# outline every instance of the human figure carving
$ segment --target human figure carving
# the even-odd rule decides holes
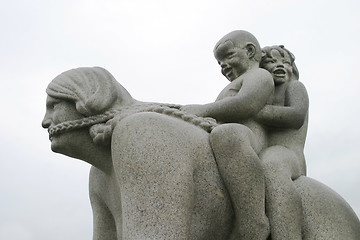
[[[271,235],[273,240],[302,239],[302,231],[301,227],[303,218],[301,198],[293,181],[299,177],[306,174],[306,165],[303,150],[307,131],[308,97],[305,87],[298,79],[299,75],[297,68],[294,62],[295,58],[293,54],[282,46],[264,47],[263,50],[264,54],[260,66],[267,70],[272,74],[275,85],[274,101],[272,105],[265,106],[256,116],[256,120],[267,127],[267,140],[268,146],[260,153],[260,157],[264,165],[266,184],[266,202],[267,216],[269,217],[271,229]]]
[[[208,131],[203,131],[215,123],[206,119],[202,120],[190,115],[184,115],[176,108],[169,105],[138,102],[103,68],[79,68],[62,73],[51,82],[47,89],[47,110],[42,124],[44,128],[49,128],[52,151],[83,160],[93,165],[90,174],[90,198],[93,210],[94,240],[135,239],[227,239],[230,232],[232,217],[232,207],[219,175],[208,139]]]
[[[264,126],[250,125],[254,131],[248,131],[238,125],[223,125],[214,129],[210,137],[220,172],[225,182],[234,206],[236,219],[235,226],[235,231],[232,235],[232,239],[266,239],[265,230],[266,226],[258,224],[262,216],[256,213],[261,211],[261,201],[249,201],[249,199],[258,199],[263,196],[259,194],[263,189],[265,185],[253,180],[254,177],[260,179],[265,175],[266,189],[266,206],[270,221],[272,238],[276,240],[289,239],[301,239],[301,228],[302,216],[301,199],[292,180],[296,179],[300,176],[305,174],[306,168],[303,153],[307,127],[308,98],[305,87],[298,80],[299,75],[294,62],[294,55],[281,46],[263,48],[264,56],[261,62],[261,66],[272,74],[275,85],[274,99],[272,105],[267,105],[252,118],[246,119],[235,111],[230,119],[234,122],[249,124],[253,118]],[[233,32],[221,39],[215,50],[215,55],[222,68],[222,73],[231,81],[242,81],[247,80],[247,69],[242,66],[251,59],[245,54],[242,55],[236,52],[249,40],[234,36]],[[208,116],[221,118],[220,111],[225,112],[229,109],[234,109],[233,105],[228,104],[215,114],[210,114],[214,104],[208,104],[204,106],[191,105],[182,108],[204,117]],[[222,100],[225,95],[227,101],[240,106],[247,100],[246,105],[251,106],[250,102],[254,98],[245,98],[232,101],[233,94],[243,94],[239,90],[235,91],[233,87],[231,92],[226,89],[220,95],[217,101]],[[253,161],[255,166],[259,160],[255,154],[260,156],[265,172],[260,171],[248,163]],[[248,181],[247,188],[239,184]],[[239,49],[234,43],[238,40]],[[209,109],[207,114],[202,108]],[[254,82],[255,77],[248,79]],[[254,232],[243,230],[250,229]],[[266,132],[262,127],[266,126]],[[262,144],[259,144],[259,136]]]
[[[67,71],[56,77],[48,86],[47,110],[42,123],[43,127],[48,129],[52,151],[83,160],[93,165],[90,172],[90,196],[94,219],[94,240],[147,239],[229,239],[234,227],[234,213],[230,198],[219,173],[212,148],[209,142],[209,131],[218,127],[213,121],[187,114],[179,109],[179,106],[171,104],[146,103],[135,100],[104,68],[80,68]],[[355,240],[360,238],[360,224],[356,215],[344,200],[329,188],[308,177],[301,176],[294,181],[303,202],[303,239],[344,239]]]
[[[248,32],[239,30],[228,34],[218,41],[214,49],[214,54],[221,68],[221,73],[231,82],[221,92],[215,102],[203,105],[194,105],[184,106],[182,110],[204,117],[212,117],[223,123],[241,123],[239,124],[225,124],[217,127],[210,133],[210,139],[221,175],[230,194],[234,208],[235,216],[235,228],[230,239],[240,239],[255,240],[267,239],[269,232],[269,226],[265,211],[265,188],[263,167],[258,156],[261,151],[266,145],[266,132],[262,125],[254,120],[255,115],[267,104],[272,104],[274,85],[271,74],[263,69],[259,68],[261,57],[261,48],[256,38]]]

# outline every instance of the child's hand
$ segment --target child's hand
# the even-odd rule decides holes
[[[205,114],[205,110],[203,105],[195,104],[191,104],[193,105],[186,105],[180,108],[180,110],[181,110],[188,113],[193,114],[200,117],[206,117]]]

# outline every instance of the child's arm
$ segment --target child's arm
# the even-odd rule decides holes
[[[286,94],[285,106],[266,105],[257,115],[255,118],[258,122],[266,126],[276,128],[286,128],[299,129],[303,124],[305,120],[308,110],[309,105],[309,101],[306,89],[304,85],[300,81],[294,80],[290,82],[285,94]]]
[[[221,122],[238,122],[241,120],[247,119],[258,113],[268,102],[273,93],[274,87],[272,76],[265,70],[260,69],[241,76],[230,84],[234,84],[238,80],[244,79],[241,87],[237,95],[229,97],[216,101],[216,102],[203,105],[194,105],[186,106],[182,109],[184,110],[202,117],[211,117]]]

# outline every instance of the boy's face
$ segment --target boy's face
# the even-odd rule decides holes
[[[227,41],[222,43],[215,49],[214,54],[216,59],[221,67],[221,72],[228,80],[232,81],[237,78],[248,70],[249,64],[249,58],[247,54],[247,49],[234,46],[234,45],[231,41]]]
[[[262,60],[262,67],[267,70],[272,74],[274,81],[275,85],[279,85],[287,82],[291,80],[292,74],[292,69],[290,56],[289,56],[286,52],[284,57],[282,56],[278,50],[273,49],[270,53],[271,58],[269,56]]]

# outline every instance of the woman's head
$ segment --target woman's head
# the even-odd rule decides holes
[[[115,79],[107,70],[99,67],[83,67],[80,68],[69,70],[58,75],[48,86],[46,90],[47,93],[50,97],[67,101],[74,102],[78,112],[85,116],[90,116],[102,113],[111,108],[113,108],[120,104],[121,100],[132,97],[127,92]],[[129,96],[121,96],[126,93]]]
[[[116,113],[124,107],[131,105],[135,101],[130,95],[125,88],[123,88],[107,70],[99,67],[83,67],[81,68],[73,69],[65,72],[56,77],[48,86],[46,90],[48,96],[46,113],[42,123],[43,127],[48,129],[50,138],[60,135],[67,132],[82,128],[89,128],[100,129],[93,126],[104,123],[113,118]],[[99,130],[90,132],[102,132],[102,128]]]

